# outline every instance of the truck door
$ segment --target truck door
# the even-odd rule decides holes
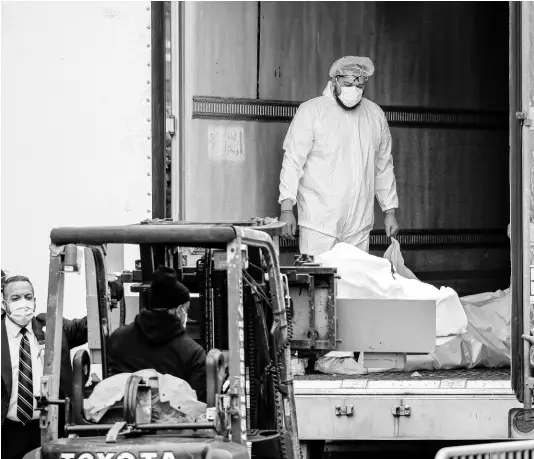
[[[530,351],[530,344],[522,339],[522,334],[530,332],[530,282],[531,248],[530,239],[531,201],[531,178],[530,151],[534,145],[533,124],[534,107],[529,96],[532,91],[531,66],[533,50],[530,44],[533,31],[530,21],[534,10],[530,2],[510,2],[510,162],[511,212],[511,245],[512,277],[511,281],[512,299],[512,320],[511,324],[512,338],[512,362],[511,375],[513,389],[519,401],[524,404],[525,410],[510,410],[510,434],[514,437],[534,436],[534,414],[532,410]]]

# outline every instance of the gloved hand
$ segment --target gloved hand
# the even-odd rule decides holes
[[[527,341],[532,345],[534,345],[534,336],[532,336],[534,333],[534,328],[531,329],[531,333],[530,335],[524,334],[522,336],[523,339]]]
[[[530,351],[530,363],[531,367],[534,367],[534,335],[534,328],[531,328],[530,333],[530,335],[526,334],[523,334],[522,337],[525,340],[529,342],[531,346]]]
[[[293,240],[296,232],[297,225],[295,217],[292,211],[282,211],[280,215],[279,221],[287,224],[282,228],[281,238]]]
[[[394,237],[397,235],[399,228],[398,222],[397,221],[395,215],[391,214],[386,214],[384,222],[386,235],[388,237]]]

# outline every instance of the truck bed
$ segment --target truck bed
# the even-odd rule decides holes
[[[336,381],[337,380],[355,380],[378,381],[399,381],[458,380],[481,381],[510,381],[510,368],[499,368],[493,369],[479,368],[477,369],[441,370],[437,371],[416,371],[421,376],[412,376],[414,372],[391,372],[373,373],[362,375],[348,375],[338,374],[334,375],[318,373],[313,373],[300,376],[295,376],[295,380],[309,381],[316,380]]]
[[[376,440],[457,440],[508,439],[508,414],[510,409],[523,406],[517,401],[511,386],[509,368],[489,369],[475,369],[428,371],[417,371],[419,376],[413,377],[413,372],[374,373],[365,375],[337,375],[313,374],[295,377],[294,388],[299,434],[301,440],[323,439],[329,441]],[[402,407],[409,409],[409,414],[394,415]],[[345,415],[343,410],[350,408],[350,415]]]

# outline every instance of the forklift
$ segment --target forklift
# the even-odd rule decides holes
[[[41,447],[27,454],[24,459],[171,459],[181,457],[296,459],[301,457],[297,428],[290,349],[291,331],[289,316],[291,307],[287,279],[281,274],[278,257],[269,231],[226,224],[181,224],[177,222],[151,221],[132,225],[108,227],[55,228],[51,236],[44,370],[38,407],[40,411]],[[199,305],[191,304],[192,325],[187,333],[206,349],[207,357],[207,413],[194,421],[155,423],[145,410],[151,389],[150,382],[135,374],[128,378],[123,397],[99,423],[89,421],[84,413],[84,402],[96,385],[87,386],[95,358],[102,366],[102,380],[109,376],[106,346],[114,326],[111,318],[113,308],[120,310],[119,327],[125,325],[125,285],[137,294],[137,312],[146,307],[152,273],[161,265],[176,269],[183,284],[189,284],[183,264],[183,248],[204,249],[204,254],[197,262],[195,277],[203,279]],[[86,278],[92,276],[95,287],[95,303],[87,302],[89,340],[98,339],[100,349],[90,357],[86,349],[78,350],[73,359],[73,385],[71,398],[59,399],[59,383],[65,277],[79,270],[78,248],[84,248],[86,255]],[[138,245],[140,256],[134,271],[123,271],[114,277],[107,272],[107,257],[109,244]],[[89,258],[94,268],[87,270]]]

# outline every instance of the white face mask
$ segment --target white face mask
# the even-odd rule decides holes
[[[345,106],[350,108],[355,106],[361,100],[363,95],[363,91],[361,88],[354,86],[348,87],[341,87],[341,93],[339,96],[339,98]]]
[[[178,309],[178,313],[177,315],[181,321],[184,328],[185,330],[186,328],[188,318],[188,314],[183,307]]]
[[[19,326],[24,327],[29,324],[34,316],[35,308],[35,304],[34,300],[27,300],[23,298],[21,299],[10,303],[6,303],[6,311],[10,319]]]

